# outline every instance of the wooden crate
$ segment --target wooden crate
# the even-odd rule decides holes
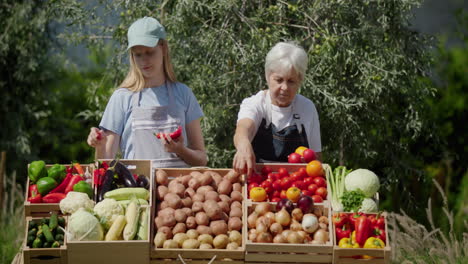
[[[326,204],[317,204],[313,206],[316,206],[322,209],[323,215],[327,216],[329,221],[328,229],[329,235],[329,241],[322,245],[308,244],[269,243],[261,243],[253,242],[247,239],[248,236],[245,236],[246,240],[245,245],[246,245],[245,262],[247,264],[272,263],[276,264],[281,263],[332,263],[333,259],[333,250],[334,240],[331,234],[332,229],[331,214],[330,207]],[[245,234],[248,234],[247,216],[254,210],[257,203],[248,202],[244,212],[244,222],[243,226]],[[273,212],[277,203],[270,203]]]
[[[25,216],[48,216],[50,212],[55,211],[61,213],[60,210],[59,203],[31,203],[27,201],[28,197],[28,193],[30,182],[28,177],[25,190],[25,195],[24,208]],[[93,164],[81,164],[82,167],[85,172],[87,168],[91,175],[93,174],[94,166]],[[48,164],[45,168],[49,168],[53,166],[53,164]],[[70,166],[70,164],[61,164],[65,166]],[[29,163],[28,166],[29,168]]]
[[[338,264],[357,264],[361,263],[363,264],[367,263],[378,264],[387,264],[391,263],[391,247],[387,224],[387,214],[384,212],[382,215],[386,218],[385,223],[386,243],[384,249],[374,249],[356,248],[352,249],[346,248],[342,248],[338,247],[338,241],[335,240],[333,251],[334,258],[333,263]],[[353,258],[356,256],[361,256],[366,255],[373,257],[372,259],[365,259]],[[335,227],[333,223],[333,235],[335,238]],[[336,211],[331,213],[337,213]]]
[[[105,263],[122,264],[148,264],[150,260],[149,252],[150,248],[150,237],[148,240],[114,241],[70,241],[67,237],[67,248],[68,264],[101,264]],[[152,223],[151,219],[148,219],[148,224]],[[148,206],[142,206],[142,210],[147,207]],[[148,238],[149,236],[149,228],[148,230]],[[148,218],[151,216],[148,213]]]
[[[58,248],[30,248],[27,244],[28,230],[29,222],[33,220],[41,219],[43,217],[32,217],[28,216],[30,217],[26,217],[26,227],[25,238],[22,247],[23,263],[26,264],[67,264],[67,246],[64,238],[64,245],[62,245]],[[66,237],[66,233],[64,236]]]
[[[204,264],[208,263],[217,264],[244,264],[245,243],[238,250],[214,249],[207,250],[199,249],[171,249],[155,248],[153,240],[156,233],[156,229],[153,221],[151,221],[151,254],[150,252],[151,259],[151,263],[177,263]],[[186,175],[193,171],[198,171],[202,173],[205,171],[213,171],[219,173],[222,177],[231,170],[229,169],[212,169],[204,167],[194,168],[164,168],[169,177],[169,181],[181,176]],[[154,205],[157,205],[156,195],[157,189],[155,186],[153,192]],[[151,220],[155,219],[157,215],[156,206],[154,206],[152,212],[153,214]],[[242,204],[243,208],[242,207],[243,212],[246,202],[246,196],[243,191],[244,200]],[[244,180],[242,176],[241,180],[241,184],[244,184]],[[245,235],[243,232],[242,234],[243,238]],[[156,175],[154,171],[153,175]],[[244,191],[244,187],[241,189]]]

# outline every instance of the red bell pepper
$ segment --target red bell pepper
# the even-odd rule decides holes
[[[335,229],[336,237],[336,241],[340,241],[343,238],[349,238],[351,234],[351,229],[349,225],[350,224],[345,224],[341,226],[343,227],[336,227]]]
[[[385,230],[380,228],[376,226],[374,228],[373,226],[372,232],[372,236],[380,239],[385,243],[386,243],[386,234]]]
[[[65,194],[66,194],[71,191],[73,191],[73,186],[77,183],[84,180],[80,175],[73,175],[70,181],[65,189]]]
[[[359,243],[361,247],[363,246],[367,239],[371,234],[371,229],[370,220],[365,215],[361,215],[356,221],[355,224],[356,238],[356,242]]]
[[[71,173],[67,173],[67,174],[63,181],[55,188],[51,191],[48,193],[64,193],[66,188],[71,180],[73,176]]]
[[[63,193],[50,193],[46,195],[42,198],[42,199],[44,203],[58,203],[67,196]]]
[[[336,227],[340,228],[349,221],[348,217],[346,213],[335,213],[333,216],[332,220]]]
[[[363,215],[364,214],[360,212],[356,212],[349,215],[349,220],[351,223],[352,228],[355,229],[355,225],[356,221],[359,217]]]
[[[385,220],[384,216],[381,216],[377,218],[376,222],[376,226],[379,227],[379,228],[384,230],[385,228]]]
[[[37,189],[37,185],[33,184],[35,185],[30,185],[28,191],[28,197],[27,201],[31,203],[41,203],[42,201],[42,197],[40,193],[39,193]]]

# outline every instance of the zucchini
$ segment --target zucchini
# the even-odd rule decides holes
[[[119,201],[116,201],[125,208],[126,208],[131,201],[132,200],[123,200]],[[137,199],[137,203],[140,205],[149,205],[148,201],[143,199]]]
[[[124,200],[139,199],[149,200],[149,195],[150,195],[149,191],[144,188],[139,187],[133,188],[130,187],[126,188],[120,188],[115,190],[109,191],[104,194],[104,198],[110,198],[114,199],[118,201]]]

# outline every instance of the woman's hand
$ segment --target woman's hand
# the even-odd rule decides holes
[[[247,175],[251,175],[254,169],[255,164],[255,155],[251,144],[248,140],[244,142],[240,142],[236,145],[237,149],[237,151],[234,157],[233,164],[233,168],[236,172],[241,173],[247,173]]]
[[[88,136],[87,141],[88,145],[94,148],[103,147],[104,147],[107,141],[107,137],[103,130],[101,130],[95,127],[92,127]]]
[[[182,134],[178,137],[176,139],[172,139],[169,135],[169,133],[163,134],[162,132],[159,140],[160,140],[164,147],[166,152],[177,153],[175,154],[182,152],[185,147],[184,144],[184,138]]]

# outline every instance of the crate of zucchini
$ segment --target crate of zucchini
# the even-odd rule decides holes
[[[51,211],[60,211],[59,206],[59,202],[64,199],[67,193],[71,191],[75,191],[86,192],[92,199],[92,192],[93,188],[91,171],[93,171],[93,164],[82,164],[76,163],[63,165],[61,164],[47,165],[42,159],[28,164],[28,177],[26,185],[25,200],[24,204],[25,216],[48,216]]]
[[[229,169],[203,169],[199,168],[179,169],[155,169],[154,173],[157,187],[154,191],[155,207],[151,229],[152,244],[151,249],[151,263],[173,263],[177,261],[188,263],[223,263],[227,262],[231,264],[244,263],[244,257],[245,247],[243,241],[242,225],[243,209],[245,198],[243,191],[244,180],[242,176]]]
[[[115,263],[149,263],[150,258],[149,253],[149,224],[151,212],[152,189],[151,178],[151,161],[131,160],[121,160],[117,162],[108,160],[99,161],[93,174],[94,176],[96,204],[93,208],[79,209],[70,216],[67,230],[69,235],[66,240],[67,246],[68,263],[72,264],[91,263],[101,264],[110,262]],[[146,177],[148,185],[143,187],[138,187],[134,175]]]
[[[66,264],[67,260],[65,240],[65,233],[66,219],[62,216],[58,216],[55,212],[49,217],[26,217],[26,234],[22,249],[24,264],[33,264],[37,263],[41,264],[48,263]]]

